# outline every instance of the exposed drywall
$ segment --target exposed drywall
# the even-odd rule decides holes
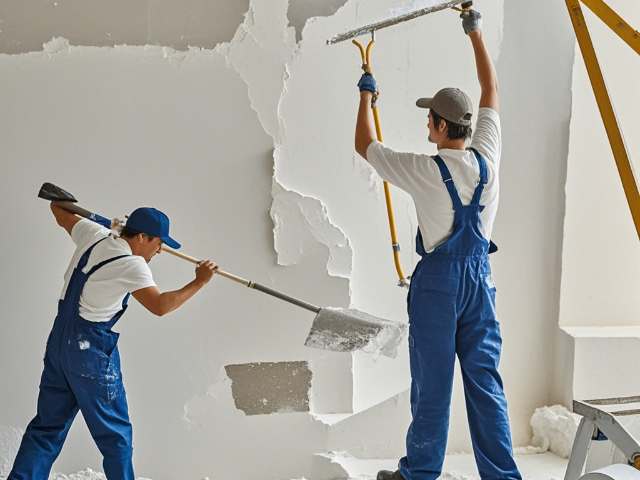
[[[278,413],[305,412],[309,411],[309,397],[312,374],[308,367],[307,362],[260,362],[238,365],[228,365],[224,368],[232,382],[232,393],[236,407],[247,415],[260,415]]]
[[[581,54],[576,45],[576,59],[573,72],[573,99],[568,176],[566,189],[567,199],[562,265],[563,272],[562,285],[561,325],[599,326],[640,324],[640,244],[613,156]],[[634,94],[640,75],[640,63],[638,55],[587,9],[583,8],[584,13],[627,147],[638,181],[640,169],[640,138],[637,134],[637,113],[640,108],[640,98]],[[640,3],[613,0],[607,3],[634,28],[640,16]]]
[[[313,17],[322,16],[328,16],[332,15],[342,6],[346,3],[346,0],[289,0],[289,4],[287,14],[289,24],[295,28],[297,41],[300,41],[306,21]]]
[[[238,29],[230,42],[211,48],[182,51],[156,46],[91,47],[56,39],[41,51],[20,55],[0,55],[0,154],[4,195],[12,201],[0,209],[0,221],[18,233],[2,237],[7,256],[0,277],[0,292],[5,322],[0,340],[0,378],[10,387],[0,389],[0,426],[21,430],[33,416],[43,349],[72,245],[36,194],[41,183],[49,180],[75,193],[81,204],[106,216],[123,216],[139,205],[154,205],[170,214],[173,233],[188,254],[216,261],[223,269],[320,306],[353,307],[380,317],[406,322],[406,290],[396,287],[384,198],[377,175],[352,149],[358,94],[355,85],[361,72],[359,52],[349,41],[329,47],[324,42],[333,35],[388,17],[398,2],[350,0],[330,15],[308,18],[299,42],[288,11],[300,7],[284,0],[252,1],[239,28],[237,18],[221,17],[220,22]],[[118,326],[125,381],[135,433],[137,475],[151,478],[336,479],[345,472],[320,454],[327,452],[331,428],[307,412],[248,416],[236,408],[225,365],[306,361],[313,375],[310,412],[336,414],[345,420],[349,442],[356,442],[372,407],[407,390],[410,382],[406,346],[401,344],[397,359],[325,352],[303,347],[314,314],[219,277],[181,309],[159,320],[134,303]],[[501,251],[493,260],[504,340],[503,371],[516,445],[529,442],[528,422],[534,408],[545,404],[550,386],[549,346],[557,319],[560,252],[573,42],[565,7],[549,0],[533,11],[525,0],[489,3],[482,9],[487,43],[499,71],[503,130],[502,201],[494,233]],[[398,149],[435,152],[426,141],[426,113],[413,107],[415,99],[452,84],[468,91],[476,103],[479,94],[471,48],[456,14],[447,10],[379,33],[371,56],[383,94],[379,104],[385,141]],[[101,468],[99,455],[82,422],[77,421],[55,469],[65,472]],[[412,250],[416,224],[410,197],[392,187],[403,267],[408,275],[418,259]],[[151,265],[161,290],[179,288],[193,278],[192,265],[162,254]],[[450,448],[470,449],[457,378]]]
[[[41,50],[43,44],[55,37],[65,37],[74,45],[96,46],[135,45],[157,45],[170,47],[179,50],[186,50],[190,47],[214,48],[219,43],[230,41],[249,6],[249,0],[134,0],[95,0],[91,2],[80,0],[3,0],[0,4],[0,53],[15,54]]]

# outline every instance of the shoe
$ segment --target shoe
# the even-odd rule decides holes
[[[377,475],[376,480],[406,480],[404,476],[401,474],[399,470],[397,470],[394,472],[387,470],[380,470]]]

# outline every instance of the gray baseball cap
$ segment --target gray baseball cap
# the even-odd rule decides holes
[[[471,119],[473,112],[473,107],[470,98],[463,92],[456,88],[444,88],[436,93],[432,98],[421,98],[417,100],[416,105],[421,108],[432,108],[438,115],[451,122],[466,126],[471,125]]]

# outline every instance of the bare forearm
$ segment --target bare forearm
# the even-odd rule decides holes
[[[215,273],[217,266],[212,262],[208,260],[199,263],[196,269],[196,278],[182,288],[178,290],[161,293],[159,289],[155,286],[148,287],[134,291],[132,294],[136,300],[152,313],[158,316],[162,316],[180,307],[196,294],[201,288],[209,282]]]
[[[355,149],[363,158],[367,159],[366,152],[370,144],[376,139],[375,124],[371,107],[371,103],[372,93],[368,92],[361,92],[356,126],[355,139]]]
[[[156,304],[157,311],[151,312],[159,316],[162,316],[175,310],[184,304],[198,292],[205,284],[196,279],[178,290],[161,293]]]
[[[473,47],[475,57],[478,79],[481,89],[480,107],[489,107],[498,110],[498,82],[496,72],[494,66],[484,42],[481,30],[474,30],[468,34]]]

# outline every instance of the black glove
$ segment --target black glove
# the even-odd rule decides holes
[[[481,29],[482,24],[481,15],[478,11],[474,10],[469,10],[461,13],[460,18],[462,18],[462,26],[466,35],[475,30]]]
[[[360,79],[357,85],[359,88],[360,92],[368,91],[374,94],[378,94],[378,89],[377,84],[372,74],[368,72],[365,72]]]

